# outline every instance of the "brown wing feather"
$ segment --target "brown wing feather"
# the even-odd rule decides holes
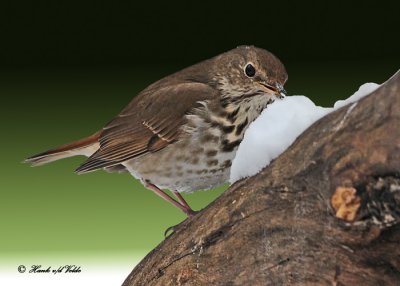
[[[194,108],[199,107],[198,102],[212,99],[215,95],[215,90],[205,84],[192,82],[185,82],[176,84],[158,89],[145,90],[132,100],[130,104],[115,118],[110,123],[104,127],[99,139],[100,144],[100,148],[79,167],[75,172],[80,173],[92,171],[101,168],[113,166],[132,158],[151,152],[155,152],[162,149],[171,144],[179,139],[181,128],[186,122],[186,115]]]

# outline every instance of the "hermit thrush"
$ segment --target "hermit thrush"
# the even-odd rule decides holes
[[[287,74],[283,65],[274,55],[265,50],[251,46],[241,46],[170,75],[152,84],[137,95],[119,115],[112,120],[102,129],[91,136],[33,156],[25,160],[33,165],[39,165],[63,158],[78,155],[84,155],[90,157],[75,172],[81,174],[99,169],[110,171],[128,171],[148,188],[183,211],[189,216],[195,213],[184,200],[179,192],[190,192],[202,189],[208,189],[222,184],[228,181],[232,160],[249,124],[256,119],[267,106],[285,95],[284,84],[287,79]],[[160,189],[169,189],[176,195],[175,199]]]

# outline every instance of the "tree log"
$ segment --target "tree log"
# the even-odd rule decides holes
[[[224,194],[195,216],[182,222],[175,231],[150,253],[137,265],[126,279],[123,285],[328,285],[400,285],[400,71],[374,92],[357,102],[346,106],[322,118],[305,131],[286,151],[258,174],[235,183]]]

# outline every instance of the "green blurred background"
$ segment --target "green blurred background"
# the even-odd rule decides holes
[[[165,229],[182,221],[185,216],[144,188],[128,174],[110,174],[100,171],[77,177],[73,171],[84,158],[71,158],[38,168],[32,168],[20,162],[28,156],[94,133],[111,119],[141,90],[158,79],[187,66],[243,44],[252,44],[272,51],[285,63],[290,77],[285,89],[290,93],[306,95],[320,105],[329,106],[338,99],[347,98],[364,82],[383,82],[396,72],[400,65],[398,34],[400,26],[399,6],[389,2],[363,1],[358,3],[333,1],[241,1],[239,5],[232,2],[199,1],[195,2],[161,2],[61,1],[1,1],[0,6],[1,41],[0,46],[1,143],[0,218],[0,258],[42,254],[79,253],[84,256],[93,253],[147,253],[161,241]],[[218,196],[225,188],[185,196],[195,209],[201,209]]]

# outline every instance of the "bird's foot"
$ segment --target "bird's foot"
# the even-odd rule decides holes
[[[187,219],[191,218],[196,215],[200,211],[195,211],[191,209],[186,209],[188,210],[184,211],[187,216],[189,217],[185,219],[185,220],[178,224],[173,226],[168,227],[165,231],[164,233],[164,237],[166,237],[175,233],[179,226],[187,221]]]
[[[198,213],[199,213],[199,211],[195,211],[190,208],[185,208],[184,213],[185,211],[185,214],[189,217],[187,218],[192,218],[194,216]]]
[[[173,226],[168,227],[165,231],[164,234],[164,238],[166,238],[168,236],[174,234],[172,233],[176,233],[175,232],[176,227],[180,225],[181,223],[178,224]]]

